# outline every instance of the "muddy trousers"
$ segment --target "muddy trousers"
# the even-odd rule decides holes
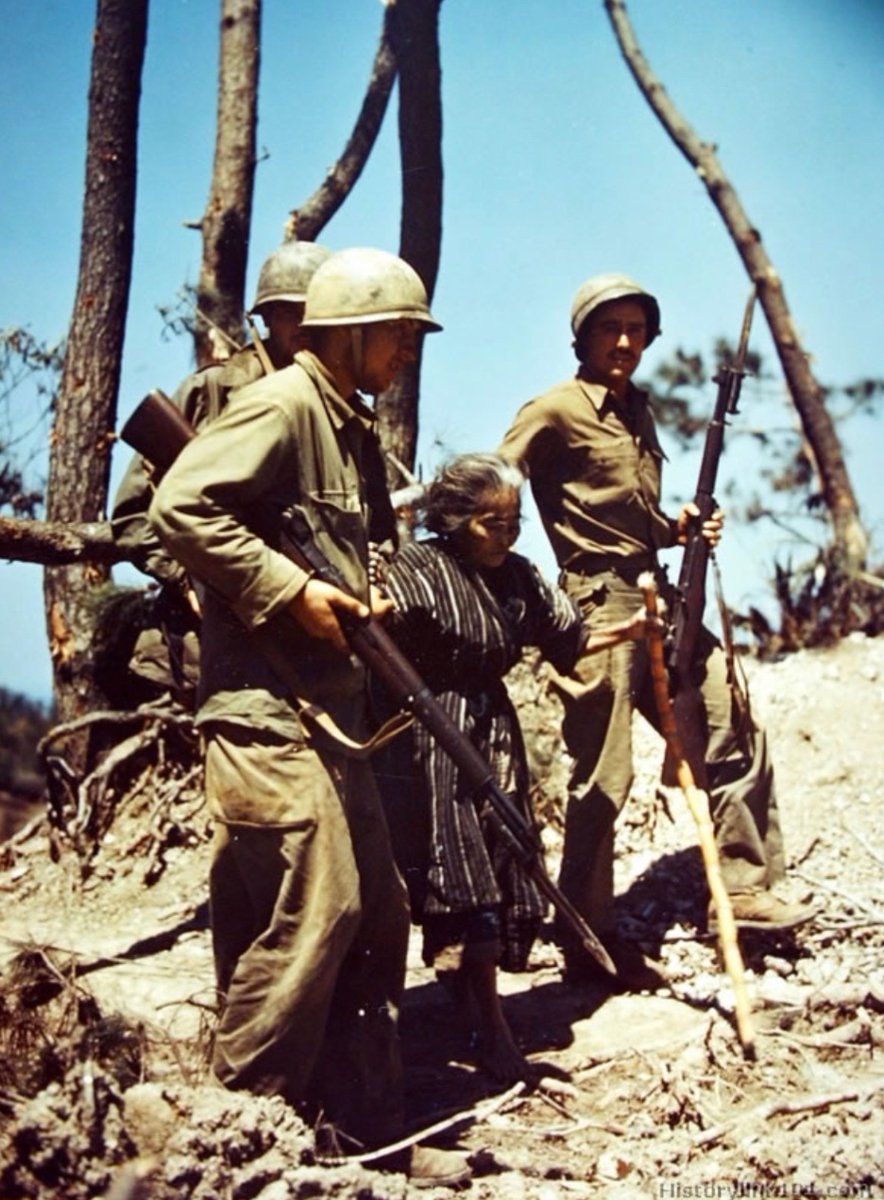
[[[217,823],[210,877],[210,903],[217,978],[224,1001],[214,1045],[212,1068],[217,1079],[228,1087],[281,1095],[310,1120],[327,1119],[360,1145],[380,1145],[401,1135],[404,1117],[402,1073],[397,1024],[405,972],[409,919],[406,891],[395,865],[372,771],[366,763],[268,738],[264,741],[229,730],[206,739],[206,788],[213,809],[239,818]],[[275,822],[264,826],[241,818],[260,815],[262,797]]]
[[[573,677],[557,677],[557,688],[564,704],[563,737],[574,764],[569,786],[560,887],[602,937],[614,935],[614,827],[633,784],[632,720],[635,709],[659,731],[647,643],[630,641],[580,661]],[[707,726],[707,765],[711,812],[724,882],[729,892],[765,890],[784,875],[783,849],[773,777],[764,731],[754,726],[739,737],[739,710],[729,681],[725,653],[710,633],[703,631],[701,691]],[[589,579],[566,574],[565,586],[595,629],[631,618],[643,603],[639,589],[610,572]],[[582,965],[584,953],[562,929],[563,946],[569,965]]]

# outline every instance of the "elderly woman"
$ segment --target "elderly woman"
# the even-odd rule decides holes
[[[454,459],[436,476],[424,499],[420,523],[433,537],[404,545],[386,572],[386,588],[396,607],[391,631],[447,712],[491,764],[498,784],[530,820],[529,773],[518,718],[503,679],[528,647],[535,647],[560,672],[569,672],[580,656],[645,634],[645,616],[588,636],[576,606],[558,589],[546,582],[527,559],[511,551],[520,530],[520,492],[523,480],[517,469],[492,454],[467,454]],[[531,1077],[531,1067],[517,1046],[503,1014],[497,990],[496,969],[523,970],[546,907],[541,896],[500,841],[489,812],[475,800],[456,766],[422,726],[414,727],[414,761],[429,808],[430,833],[422,912],[415,914],[423,928],[425,962],[441,972],[455,970],[459,993],[471,1009],[477,1060],[492,1076],[505,1081]]]

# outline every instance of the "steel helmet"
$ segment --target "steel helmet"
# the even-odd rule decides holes
[[[420,322],[427,332],[442,329],[429,312],[426,290],[415,270],[401,258],[382,250],[366,248],[352,248],[334,254],[318,269],[307,290],[303,327],[357,325],[396,319],[408,319]]]
[[[647,326],[646,346],[650,344],[660,333],[660,314],[659,305],[655,297],[646,291],[636,282],[627,276],[617,273],[608,273],[592,277],[581,285],[574,298],[571,310],[571,328],[576,340],[587,318],[600,306],[611,301],[632,297],[642,304],[646,314]]]
[[[331,256],[332,250],[315,243],[290,240],[283,243],[270,254],[261,267],[258,279],[255,299],[251,308],[251,312],[259,311],[264,304],[276,301],[304,302],[308,285],[316,269]]]

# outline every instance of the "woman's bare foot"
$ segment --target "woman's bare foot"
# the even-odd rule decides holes
[[[497,1081],[506,1084],[513,1084],[520,1081],[531,1082],[537,1078],[537,1071],[518,1048],[508,1028],[482,1034],[474,1034],[474,1054],[477,1065]]]

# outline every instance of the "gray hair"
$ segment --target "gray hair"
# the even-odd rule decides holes
[[[456,536],[482,508],[484,497],[508,489],[520,491],[525,478],[517,466],[498,455],[487,453],[468,453],[457,456],[442,466],[427,489],[421,507],[421,524],[429,531],[444,537]]]

